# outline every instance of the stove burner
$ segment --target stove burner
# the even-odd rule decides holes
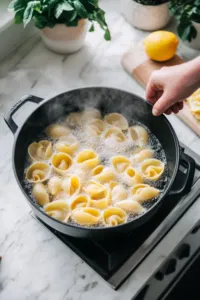
[[[144,225],[126,236],[117,240],[93,241],[92,240],[80,239],[68,236],[56,231],[45,224],[37,218],[37,219],[63,242],[69,247],[89,265],[105,280],[116,290],[133,271],[155,247],[159,242],[175,224],[183,214],[195,200],[198,196],[200,192],[198,187],[200,179],[200,157],[191,150],[184,146],[186,153],[194,158],[196,162],[196,168],[193,186],[190,192],[184,197],[180,195],[172,196],[168,195],[164,204],[153,218]],[[181,165],[173,187],[178,189],[185,177],[185,167]]]

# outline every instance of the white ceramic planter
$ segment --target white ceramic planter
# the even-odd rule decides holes
[[[190,42],[185,42],[186,45],[194,49],[199,50],[200,50],[200,23],[193,22],[192,21],[193,25],[197,31],[197,35],[195,39]]]
[[[79,20],[78,26],[74,27],[68,27],[63,24],[58,24],[53,28],[46,27],[40,31],[42,39],[47,47],[48,48],[53,51],[57,53],[64,54],[72,53],[78,51],[84,44],[85,39],[88,28],[88,20]]]
[[[171,17],[169,11],[168,7],[168,3],[164,3],[159,5],[143,5],[138,3],[133,0],[121,0],[121,7],[122,13],[127,21],[135,27],[142,30],[149,31],[159,30],[167,25]]]

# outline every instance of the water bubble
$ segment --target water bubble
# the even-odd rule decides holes
[[[79,143],[79,147],[77,151],[73,156],[74,163],[70,169],[69,173],[79,175],[82,181],[93,179],[90,171],[84,173],[82,169],[78,168],[75,162],[77,153],[78,153],[85,149],[92,149],[99,155],[100,159],[100,163],[107,167],[112,167],[111,162],[111,157],[118,155],[122,155],[128,158],[132,158],[133,154],[137,147],[132,140],[129,139],[127,132],[123,132],[126,138],[125,142],[116,142],[116,140],[112,138],[105,139],[103,134],[96,137],[88,135],[85,131],[83,126],[72,126],[71,129],[71,134],[75,136]],[[159,141],[148,128],[142,124],[131,120],[130,122],[130,126],[137,125],[143,126],[148,131],[149,137],[149,141],[145,148],[151,148],[154,152],[154,157],[164,162],[165,164],[165,170],[161,177],[158,181],[147,181],[143,182],[148,184],[159,189],[160,191],[160,195],[152,200],[142,204],[147,210],[151,208],[159,199],[162,195],[165,189],[168,180],[168,176],[167,163],[166,156],[163,148]],[[126,184],[123,174],[116,174],[116,181],[123,185],[128,192],[128,198],[131,197],[130,188]],[[55,140],[47,136],[44,131],[36,137],[35,141],[39,141],[43,139],[51,141],[53,145],[53,151],[56,151],[54,146],[57,140]],[[32,191],[33,185],[24,179],[23,185],[25,190],[30,198],[35,202],[35,201],[32,195]],[[26,170],[32,162],[31,163],[28,153],[25,160],[24,169],[24,177],[25,179]],[[128,214],[128,223],[138,217],[134,214]],[[65,116],[56,123],[68,126],[65,120],[66,118]],[[140,171],[140,163],[134,163],[133,167],[138,171]],[[73,220],[69,219],[68,223],[74,226],[82,227],[74,222]],[[87,227],[101,227],[105,226],[101,223]],[[61,176],[52,171],[49,178],[55,175]],[[46,163],[51,164],[50,158]],[[55,200],[51,195],[49,199]],[[47,182],[43,183],[47,185]]]

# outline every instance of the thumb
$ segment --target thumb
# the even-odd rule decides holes
[[[166,95],[168,94],[164,93],[163,94],[158,100],[153,107],[153,114],[154,116],[158,116],[164,113],[172,104],[170,100],[172,100]]]

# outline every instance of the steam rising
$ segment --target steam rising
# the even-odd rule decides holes
[[[85,109],[89,107],[96,108],[100,110],[105,114],[113,112],[118,112],[123,114],[127,119],[129,123],[133,119],[138,122],[142,121],[146,125],[148,125],[149,120],[149,115],[152,114],[151,110],[151,106],[144,101],[136,99],[134,95],[119,90],[106,88],[84,88],[86,89],[73,90],[55,97],[43,114],[47,115],[46,116],[50,124],[55,120],[74,111],[80,111]]]
[[[148,104],[141,100],[135,99],[133,95],[113,89],[99,88],[74,90],[56,97],[47,105],[42,113],[45,115],[43,126],[47,126],[55,122],[57,123],[65,121],[68,114],[72,112],[81,111],[90,108],[95,108],[101,111],[102,115],[104,115],[113,112],[121,113],[128,121],[129,125],[138,124],[142,120],[142,126],[145,126],[150,136],[150,142],[149,146],[155,151],[155,157],[166,163],[166,159],[164,151],[158,139],[149,131],[148,126],[150,120],[151,108]],[[110,157],[116,155],[116,151],[118,154],[125,155],[126,148],[132,146],[125,143],[124,145],[117,148],[110,147],[106,147],[102,144],[94,144],[94,146],[103,159],[103,164],[105,165],[109,163]],[[84,135],[80,129],[72,132],[78,139],[82,143],[82,147],[88,148],[95,141],[90,137]],[[153,185],[161,190],[160,198],[161,197],[167,182],[167,168],[160,180],[150,185]],[[25,182],[25,189],[31,198],[31,186]],[[158,199],[155,199],[155,201],[143,204],[147,208],[151,207]],[[37,140],[43,139],[43,134],[39,133],[36,139]],[[130,216],[130,221],[136,216]],[[110,146],[114,144],[110,139]],[[28,160],[27,158],[26,165],[27,167]],[[44,139],[47,139],[46,135]]]

